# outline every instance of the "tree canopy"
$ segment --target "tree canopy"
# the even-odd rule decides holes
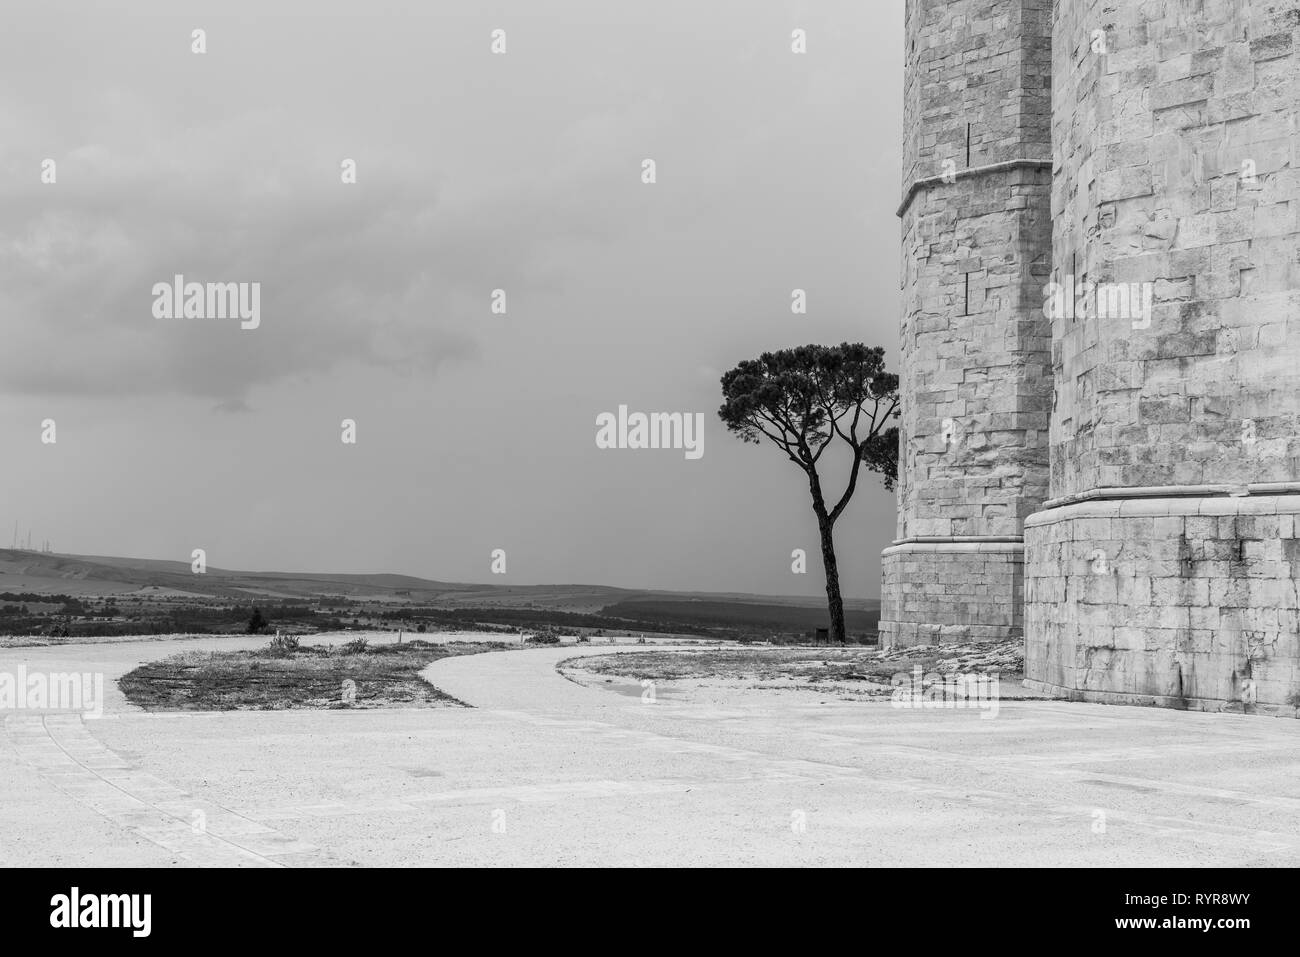
[[[888,424],[899,415],[898,376],[884,370],[884,349],[857,343],[844,343],[838,346],[808,345],[763,354],[757,359],[742,362],[722,377],[723,404],[718,413],[728,429],[746,442],[759,443],[765,438],[782,449],[789,459],[812,476],[825,450],[838,438],[848,445],[854,456],[846,491],[827,515],[833,524],[852,496],[861,466],[880,475],[887,490],[893,490],[897,476],[898,428]]]

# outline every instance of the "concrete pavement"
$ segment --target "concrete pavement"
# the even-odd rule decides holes
[[[1295,865],[1300,862],[1300,727],[1292,720],[1039,701],[1003,701],[996,719],[960,710],[903,711],[884,703],[839,702],[801,691],[697,703],[661,688],[652,704],[633,694],[580,686],[556,673],[557,661],[609,647],[534,649],[447,659],[426,669],[436,686],[475,707],[438,709],[147,714],[110,695],[102,719],[10,713],[0,737],[0,864],[270,865],[514,865]],[[144,659],[181,650],[158,642],[0,651],[0,669],[96,666],[115,677]]]

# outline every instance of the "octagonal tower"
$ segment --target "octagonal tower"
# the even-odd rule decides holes
[[[1023,522],[1046,498],[1048,479],[1047,436],[1050,396],[1050,325],[1041,306],[1051,267],[1050,180],[1051,0],[908,0],[902,234],[901,396],[898,539],[883,554],[882,643],[888,646],[1006,638],[1021,635]]]

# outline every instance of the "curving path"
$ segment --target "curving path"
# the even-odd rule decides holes
[[[807,863],[810,851],[824,863],[933,864],[1288,864],[1300,863],[1300,801],[1288,784],[1300,769],[1300,741],[1294,721],[1233,715],[1212,715],[1031,700],[1003,701],[995,719],[970,711],[905,711],[880,703],[822,701],[806,692],[776,693],[757,704],[751,695],[726,709],[659,697],[653,701],[574,684],[555,670],[564,659],[611,652],[597,647],[535,650],[510,655],[447,659],[428,668],[425,677],[462,700],[518,722],[525,737],[538,727],[564,731],[574,745],[625,781],[676,779],[702,795],[694,804],[693,840],[741,818],[739,849],[718,848],[719,859],[698,846],[684,852],[692,864],[732,861]],[[781,822],[792,836],[778,852],[775,828]],[[825,831],[830,841],[814,840],[814,828]],[[751,843],[756,832],[769,835],[759,846]]]

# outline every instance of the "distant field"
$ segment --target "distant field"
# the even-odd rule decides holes
[[[389,574],[322,574],[232,571],[209,566],[205,574],[193,574],[188,563],[103,556],[82,556],[0,549],[0,635],[75,638],[186,633],[242,633],[251,624],[255,608],[269,629],[303,633],[351,629],[538,631],[596,636],[653,634],[741,640],[792,639],[829,625],[824,601],[810,597],[650,591],[581,584],[539,585],[456,584]],[[847,626],[851,638],[870,640],[877,632],[879,600],[845,599]]]
[[[672,601],[636,599],[617,602],[602,609],[601,614],[606,616],[719,628],[747,628],[793,632],[805,632],[829,626],[826,607],[817,607],[704,600],[690,601]],[[865,633],[876,634],[880,614],[878,603],[874,609],[846,609],[846,630],[852,634]]]

